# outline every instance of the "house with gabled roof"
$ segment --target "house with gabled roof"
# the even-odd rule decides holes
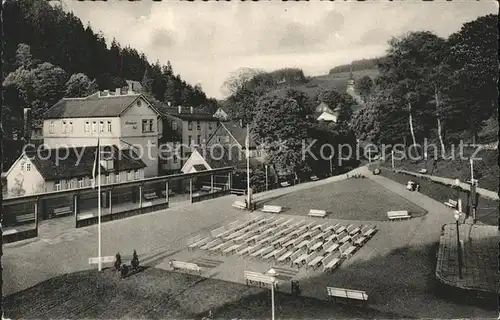
[[[5,174],[5,178],[7,185],[7,197],[19,196],[56,191],[88,187],[92,185],[94,164],[97,146],[89,146],[87,147],[78,147],[51,149],[39,147],[25,150]],[[143,179],[146,165],[132,149],[120,149],[115,145],[101,146],[101,173],[100,180],[102,185],[122,182]]]
[[[324,102],[322,101],[316,108],[314,113],[313,114],[314,119],[317,121],[321,121],[332,122],[337,123],[338,119],[340,108],[336,108],[333,110]]]
[[[160,142],[163,145],[169,145],[161,150],[160,164],[162,172],[166,174],[178,172],[194,150],[194,147],[204,144],[217,128],[219,119],[215,118],[213,114],[193,107],[186,107],[182,106],[172,107],[161,108],[163,133]]]
[[[214,112],[214,117],[220,120],[221,121],[227,121],[231,118],[229,116],[229,112],[223,107],[219,107],[215,113]]]
[[[64,98],[46,111],[43,116],[43,144],[50,149],[58,149],[64,146],[79,147],[97,146],[98,137],[101,145],[115,146],[124,150],[132,149],[136,153],[140,155],[142,160],[146,165],[144,173],[145,177],[153,177],[158,175],[158,139],[162,124],[159,111],[152,105],[144,95],[131,91],[125,92],[118,88],[115,92],[104,91],[82,98]]]
[[[195,153],[190,156],[183,167],[182,172],[187,173],[197,169],[193,167],[198,164],[206,166],[206,170],[231,166],[239,169],[246,170],[247,166],[246,159],[246,140],[247,130],[241,121],[231,121],[229,122],[221,122],[213,134],[210,136],[205,145],[198,147]],[[253,168],[259,167],[264,165],[266,157],[265,152],[262,146],[258,144],[255,136],[250,129],[249,148],[250,167]]]

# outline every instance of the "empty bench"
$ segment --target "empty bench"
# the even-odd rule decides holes
[[[156,192],[147,192],[149,193],[144,193],[144,198],[148,200],[151,200],[159,197],[158,196],[156,193]]]
[[[315,175],[313,176],[312,176],[309,178],[313,181],[316,181],[320,179]]]
[[[359,300],[363,301],[367,301],[368,299],[368,294],[364,291],[348,289],[331,287],[327,287],[327,292],[328,296],[335,299],[336,298],[343,298]]]
[[[246,204],[244,202],[240,201],[234,201],[232,205],[234,207],[240,209],[246,209]]]
[[[272,213],[280,213],[282,211],[282,207],[280,206],[268,205],[264,205],[262,209],[263,212]]]
[[[417,172],[421,174],[426,174],[428,172],[427,169],[423,169],[425,168],[421,169]]]
[[[452,199],[450,199],[446,202],[444,202],[445,205],[449,207],[454,209],[457,208],[458,204],[458,202]]]
[[[287,181],[283,182],[282,182],[279,184],[283,187],[288,187],[292,185]]]
[[[324,218],[326,216],[326,212],[325,210],[311,209],[310,210],[308,216],[317,217],[319,217]]]
[[[169,188],[168,195],[171,196],[175,195],[175,192],[174,192],[170,189]],[[161,192],[162,196],[166,196],[167,192],[166,194],[166,190],[164,190]]]
[[[408,211],[402,210],[400,211],[391,211],[387,212],[387,217],[388,215],[389,220],[394,221],[392,220],[410,219],[411,217],[411,216]]]
[[[170,266],[175,270],[181,269],[182,270],[193,271],[199,273],[201,273],[201,267],[194,263],[183,262],[181,261],[171,260],[170,262]]]
[[[66,207],[55,208],[53,212],[54,214],[55,215],[62,215],[72,213],[72,211],[70,207],[68,206]]]

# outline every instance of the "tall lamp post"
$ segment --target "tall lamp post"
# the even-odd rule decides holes
[[[266,187],[266,191],[268,191],[268,166],[266,163],[265,168],[265,177]]]
[[[459,222],[460,214],[458,210],[455,210],[455,214],[454,216],[456,221],[457,243],[458,264],[459,270],[459,278],[462,279],[462,261],[461,248],[459,232]]]
[[[274,299],[274,294],[275,278],[276,274],[277,274],[273,267],[268,271],[268,275],[272,277],[273,279],[273,280],[271,284],[271,298],[272,316],[272,320],[276,319],[275,318],[275,314]]]

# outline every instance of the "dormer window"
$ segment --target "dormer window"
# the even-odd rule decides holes
[[[54,121],[50,121],[49,128],[49,133],[53,134],[54,132]]]
[[[69,123],[69,133],[72,133],[73,131],[73,124],[71,120]]]
[[[67,123],[66,121],[62,121],[62,133],[66,133],[66,129]]]
[[[99,125],[99,129],[100,133],[103,133],[104,131],[104,121],[100,121]]]
[[[85,121],[85,132],[90,132],[90,123],[89,121]]]

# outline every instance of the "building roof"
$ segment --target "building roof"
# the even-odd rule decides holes
[[[167,108],[163,108],[161,114],[166,115],[164,114],[171,116],[176,117],[183,120],[200,121],[218,121],[218,119],[214,117],[214,115],[210,113],[201,111],[194,108],[192,114],[189,107],[181,107],[181,113],[179,113],[178,107],[169,107]]]
[[[45,180],[58,180],[75,178],[87,176],[92,176],[92,172],[95,159],[96,145],[90,147],[86,147],[51,149],[44,149],[38,152],[34,151],[27,151],[26,154]],[[101,150],[112,153],[114,164],[114,170],[107,170],[101,166],[101,174],[120,171],[140,169],[146,167],[145,163],[141,160],[133,150],[129,149],[120,150],[115,144],[111,146],[102,146]],[[81,157],[79,162],[79,156]]]
[[[140,97],[148,101],[143,95],[139,94],[109,95],[102,97],[97,93],[85,98],[64,98],[46,111],[43,116],[44,119],[74,118],[91,117],[115,117],[119,116]]]
[[[201,171],[205,171],[209,169],[203,164],[197,164],[192,167],[198,172]]]
[[[226,128],[226,131],[230,133],[230,134],[243,149],[246,147],[246,137],[247,133],[246,126],[241,126],[243,125],[239,122],[233,121],[231,121],[227,122],[221,123],[222,129]],[[250,149],[255,148],[256,148],[257,145],[255,141],[255,138],[252,133],[251,128],[250,129],[250,138],[249,145]]]

